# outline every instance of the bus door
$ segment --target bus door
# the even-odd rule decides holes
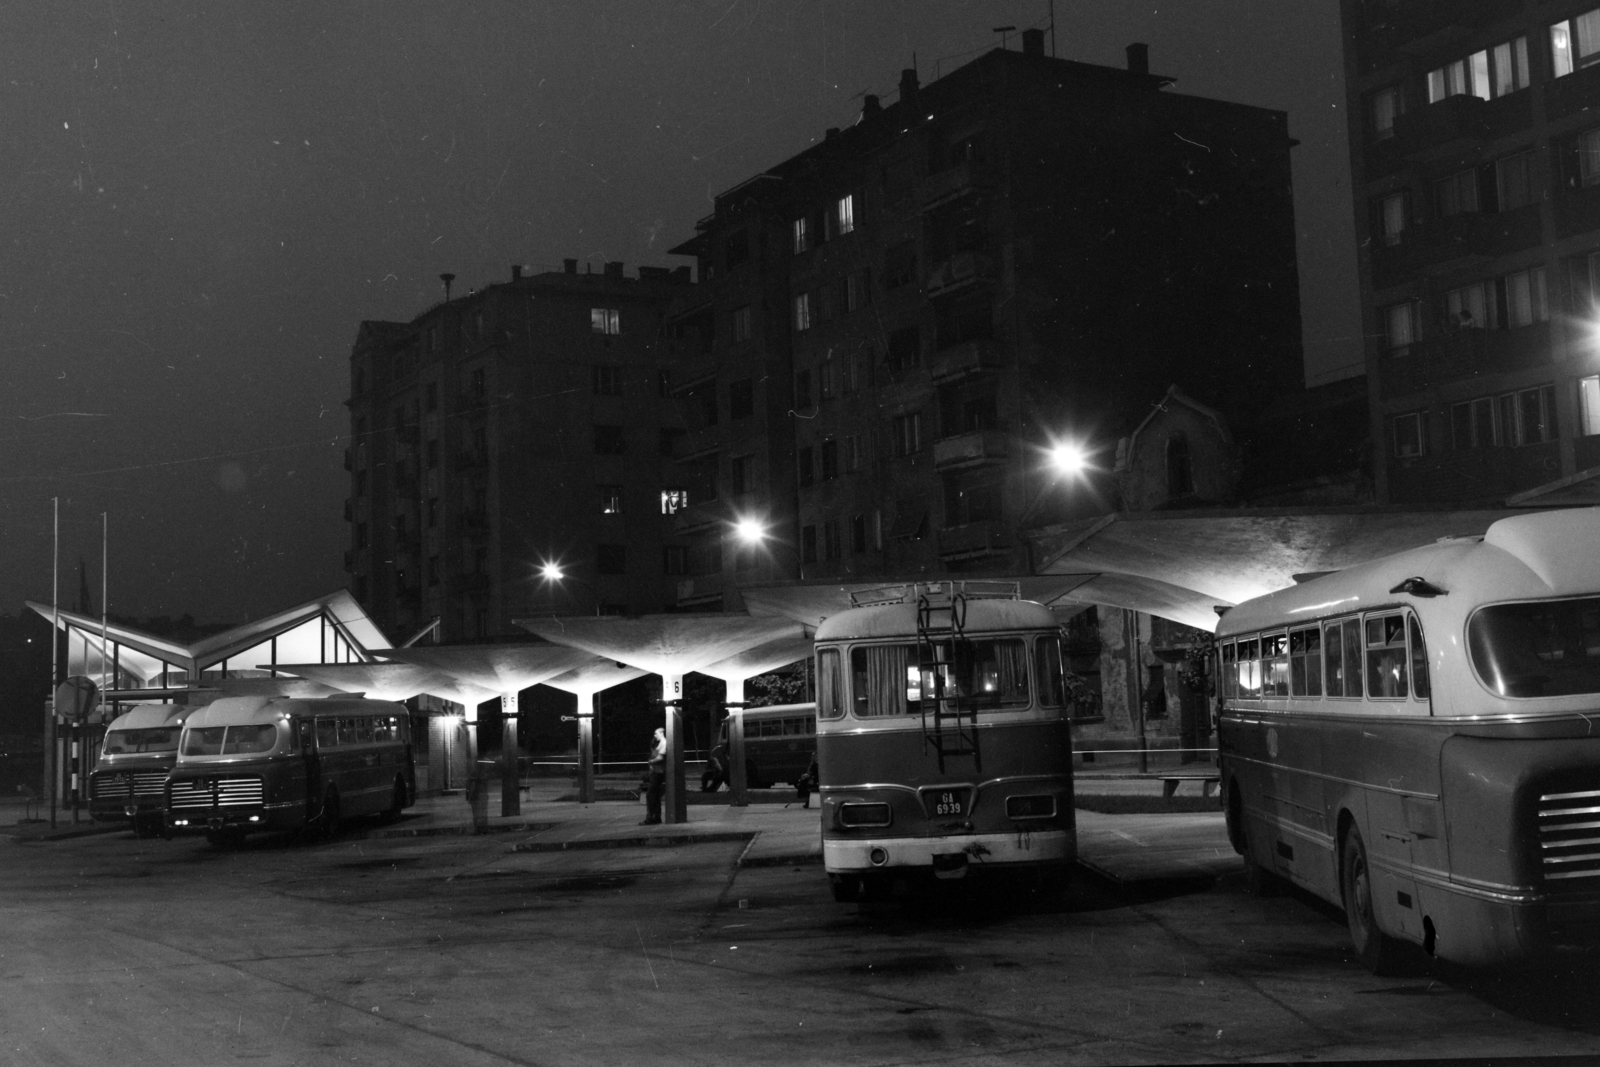
[[[303,718],[294,720],[303,766],[305,785],[305,818],[308,823],[320,813],[322,790],[321,760],[317,749],[315,723],[310,719]]]

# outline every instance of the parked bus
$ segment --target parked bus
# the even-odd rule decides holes
[[[1600,939],[1600,552],[1600,508],[1516,516],[1494,523],[1483,536],[1452,538],[1309,581],[1226,610],[1218,624],[1219,758],[1228,831],[1253,878],[1279,876],[1343,908],[1358,955],[1376,973],[1394,970],[1404,941],[1456,962],[1484,965],[1536,958],[1566,944],[1593,945]]]
[[[183,723],[196,708],[170,704],[138,705],[115,719],[108,727],[89,784],[89,811],[94,821],[128,823],[139,838],[157,835],[162,829],[166,778],[175,764]]]
[[[167,824],[174,832],[204,832],[213,843],[232,843],[251,831],[315,829],[331,835],[342,818],[370,814],[396,816],[415,800],[415,778],[408,715],[402,704],[351,697],[312,699],[236,697],[220,699],[191,715],[185,725],[175,767],[168,781],[166,797]]]
[[[1053,882],[1063,876],[1076,855],[1068,706],[1058,622],[1044,606],[1020,599],[1016,583],[967,581],[918,584],[855,594],[852,608],[823,620],[816,633],[817,740],[825,867],[836,899],[842,902],[877,895],[899,877],[959,878],[971,872],[1037,872]]]
[[[816,703],[747,707],[743,712],[746,783],[749,788],[766,788],[778,783],[798,784],[816,758]],[[714,792],[729,779],[728,752],[728,725],[726,719],[720,729],[718,739],[702,774],[701,787],[704,792]]]

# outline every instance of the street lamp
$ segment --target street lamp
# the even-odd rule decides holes
[[[757,519],[749,517],[738,518],[734,525],[734,532],[743,544],[754,546],[765,540],[766,533],[764,525]]]
[[[564,577],[564,573],[557,561],[547,561],[542,564],[539,572],[541,579],[546,582],[559,582]]]
[[[1049,450],[1050,464],[1057,473],[1070,477],[1078,476],[1088,469],[1088,456],[1084,449],[1073,441],[1058,441]]]

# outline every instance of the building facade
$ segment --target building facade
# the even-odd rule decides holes
[[[406,637],[438,618],[440,640],[478,640],[512,633],[512,616],[652,612],[674,605],[676,558],[667,548],[663,465],[681,430],[676,405],[668,396],[677,343],[662,330],[668,307],[691,287],[687,269],[645,268],[626,278],[622,263],[608,263],[602,273],[579,273],[574,259],[562,271],[525,276],[515,267],[511,280],[447,300],[407,323],[364,321],[352,351],[348,569],[353,593],[384,630]]]
[[[1600,465],[1600,366],[1594,342],[1600,250],[1600,13],[1593,3],[1519,0],[1341,0],[1354,191],[1368,368],[1374,478],[1380,503],[1494,502],[1537,494]]]
[[[907,70],[892,105],[867,96],[858,122],[716,198],[715,210],[675,252],[696,257],[702,283],[673,326],[691,340],[677,388],[689,427],[676,467],[692,502],[677,530],[694,543],[678,604],[737,609],[741,585],[780,578],[826,579],[1028,573],[1022,529],[1051,515],[1115,510],[1114,444],[1140,422],[1168,383],[1237,420],[1302,380],[1288,135],[1283,113],[1176,94],[1149,69],[1144,46],[1130,46],[1127,70],[1047,58],[1041,32],[1027,32],[1021,51],[994,50],[925,87]],[[1105,476],[1065,485],[1043,471],[1046,449],[1061,439],[1081,443]],[[754,549],[726,540],[727,523],[753,517],[770,535]]]

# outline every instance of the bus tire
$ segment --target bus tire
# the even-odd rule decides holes
[[[391,806],[382,813],[383,822],[391,822],[398,819],[406,806],[407,796],[407,789],[403,778],[397,777],[394,783]]]
[[[1357,957],[1374,975],[1391,976],[1401,972],[1403,946],[1395,939],[1384,933],[1379,926],[1373,908],[1370,870],[1363,842],[1358,829],[1351,823],[1343,836],[1340,853],[1341,893],[1353,944]]]

